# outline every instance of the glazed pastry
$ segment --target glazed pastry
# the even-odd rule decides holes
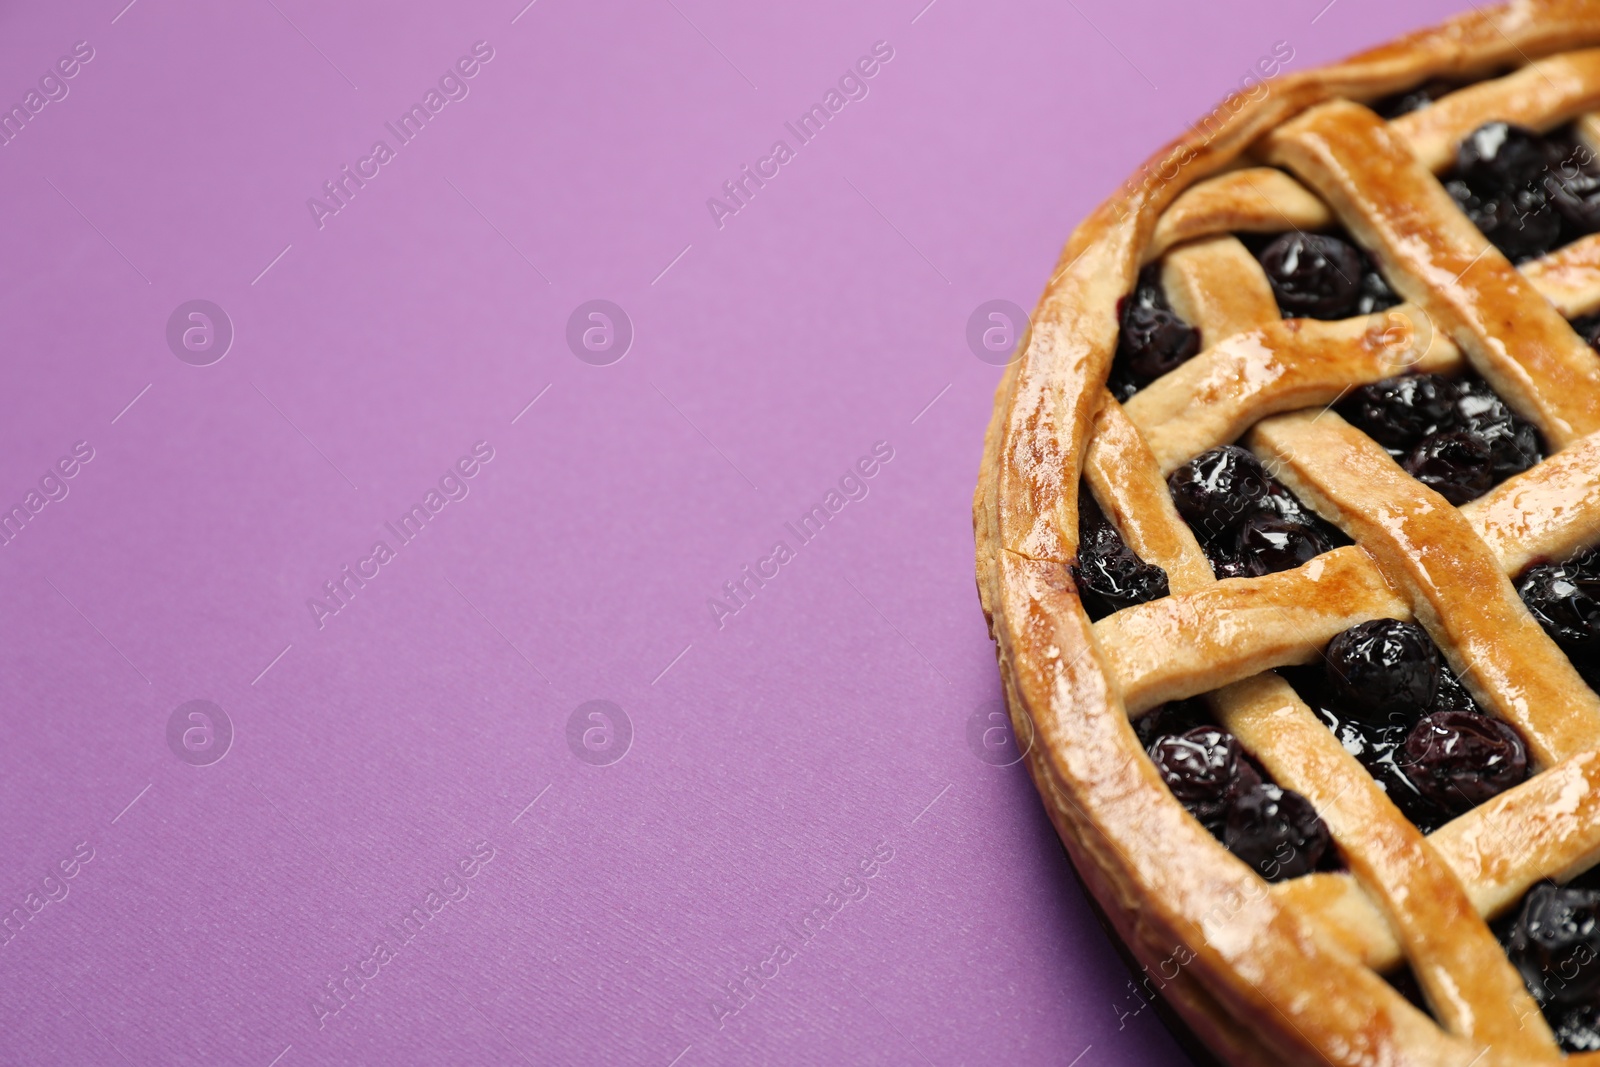
[[[1028,767],[1077,868],[1123,939],[1194,1034],[1229,1064],[1515,1064],[1600,1061],[1600,846],[1600,438],[1600,2],[1523,0],[1473,12],[1330,67],[1285,77],[1231,100],[1149,163],[1075,231],[997,395],[974,506],[979,585],[1013,719],[1030,718]]]

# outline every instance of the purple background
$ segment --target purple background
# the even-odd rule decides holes
[[[1175,5],[924,0],[736,5],[716,0],[494,0],[425,4],[72,0],[0,14],[0,103],[13,104],[78,39],[97,54],[0,156],[5,390],[0,395],[0,503],[9,508],[79,439],[96,455],[0,555],[0,910],[16,907],[82,841],[95,856],[0,952],[0,1062],[73,1064],[750,1063],[1166,1063],[1182,1053],[1126,986],[1127,974],[1084,902],[1022,769],[984,764],[967,746],[967,719],[997,699],[996,669],[973,589],[969,501],[997,371],[966,348],[967,315],[990,298],[1032,305],[1070,228],[1148,153],[1205,110],[1281,39],[1301,70],[1447,14],[1455,2],[1264,0]],[[305,203],[479,39],[496,55],[428,128],[319,231]],[[895,54],[855,101],[719,231],[704,202],[750,163],[878,39]],[[319,631],[306,604],[481,439],[496,451],[470,487]],[[879,439],[896,455],[831,524],[719,631],[706,601],[755,561]],[[482,839],[497,852],[468,887],[321,1029],[311,1000]],[[709,1006],[881,841],[895,853],[855,900],[720,1029]],[[606,368],[580,363],[563,340],[569,313],[597,296],[622,305],[638,333],[627,358]],[[227,358],[207,368],[180,363],[163,339],[169,313],[193,297],[220,303],[238,332]],[[568,715],[589,699],[615,700],[634,724],[632,751],[610,767],[580,763],[565,740]],[[189,767],[165,743],[168,715],[197,697],[224,707],[237,736],[221,763]]]

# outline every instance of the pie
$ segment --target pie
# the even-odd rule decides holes
[[[1337,64],[1264,83],[1158,154],[1074,232],[998,390],[974,504],[978,582],[1014,724],[1045,805],[1083,880],[1163,998],[1198,1038],[1228,1064],[1600,1064],[1600,867],[1600,565],[1600,0],[1524,0],[1470,13]]]

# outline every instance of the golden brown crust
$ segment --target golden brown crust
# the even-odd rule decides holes
[[[1485,918],[1494,919],[1518,900],[1537,881],[1550,875],[1562,881],[1590,868],[1600,856],[1600,752],[1577,755],[1463,815],[1428,837],[1428,842],[1464,887],[1474,909]],[[1328,937],[1378,971],[1389,970],[1402,961],[1401,949],[1386,919],[1363,886],[1348,874],[1316,874],[1274,886],[1274,893],[1292,902],[1295,909],[1312,917]]]
[[[1451,870],[1429,843],[1282,678],[1268,674],[1235,684],[1215,703],[1223,724],[1262,758],[1277,780],[1307,797],[1319,810],[1352,870],[1379,900],[1439,1021],[1450,1030],[1517,1056],[1536,1059],[1549,1052],[1551,1036],[1538,1008]]]
[[[1480,705],[1517,726],[1543,767],[1600,746],[1600,699],[1582,680],[1569,660],[1527,611],[1489,547],[1475,535],[1467,518],[1441,497],[1405,472],[1381,447],[1333,413],[1300,413],[1266,419],[1252,430],[1248,440],[1259,455],[1277,465],[1279,477],[1296,495],[1350,535],[1371,554],[1384,576],[1399,589]]]
[[[1333,101],[1316,107],[1276,130],[1267,139],[1269,156],[1294,170],[1327,200],[1351,233],[1378,258],[1396,291],[1420,308],[1459,345],[1473,365],[1508,403],[1538,426],[1557,447],[1600,428],[1600,355],[1596,354],[1468,220],[1441,185],[1372,111],[1347,101]]]
[[[999,385],[974,507],[979,586],[1014,718],[1030,718],[1037,740],[1027,759],[1048,811],[1090,887],[1141,962],[1156,968],[1180,945],[1193,955],[1171,999],[1197,1032],[1233,1063],[1430,1064],[1519,1064],[1556,1058],[1552,1045],[1504,1032],[1502,1017],[1484,1006],[1496,983],[1464,981],[1459,1009],[1442,1029],[1399,997],[1355,952],[1286,894],[1276,893],[1211,838],[1171,796],[1141,752],[1108,662],[1083,612],[1068,569],[1076,557],[1078,484],[1085,472],[1103,504],[1128,494],[1118,526],[1143,526],[1143,543],[1190,567],[1190,590],[1204,589],[1191,545],[1169,527],[1152,492],[1148,448],[1126,462],[1118,449],[1090,444],[1096,426],[1128,436],[1128,420],[1101,413],[1112,402],[1103,388],[1116,336],[1116,306],[1150,252],[1162,212],[1182,190],[1227,168],[1261,138],[1328,100],[1370,101],[1434,76],[1478,77],[1562,50],[1600,44],[1600,6],[1577,0],[1521,0],[1402,38],[1344,63],[1273,82],[1260,99],[1229,101],[1230,120],[1215,129],[1196,129],[1164,150],[1074,233],[1036,314],[1030,347]],[[1506,362],[1490,342],[1496,330],[1470,307],[1421,284],[1407,290],[1455,342],[1561,445],[1591,430],[1595,412],[1562,387],[1587,375],[1582,352],[1525,298],[1539,295],[1511,268],[1469,273],[1470,299],[1482,294],[1485,308],[1503,285],[1520,294],[1507,309],[1530,328],[1529,350]],[[1386,268],[1422,272],[1454,259],[1470,234],[1413,260],[1399,220],[1333,197],[1312,177],[1346,225],[1379,248]],[[1213,231],[1176,221],[1161,234],[1169,243]],[[1479,1009],[1487,1029],[1474,1032],[1465,1015]],[[1544,744],[1551,754],[1566,750],[1559,732]],[[1129,491],[1119,486],[1124,466],[1135,478]],[[1325,114],[1348,116],[1351,105],[1335,104]],[[1405,162],[1397,141],[1389,162]],[[1412,185],[1427,187],[1402,166]]]
[[[1229,579],[1203,589],[1130,607],[1093,624],[1094,637],[1129,715],[1138,715],[1162,703],[1208,692],[1279,666],[1311,662],[1332,637],[1358,623],[1381,618],[1410,618],[1408,602],[1395,595],[1364,550],[1350,545],[1318,557],[1298,568],[1257,578]]]

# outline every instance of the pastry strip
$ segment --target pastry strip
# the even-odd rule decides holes
[[[1457,509],[1401,469],[1382,448],[1333,413],[1278,415],[1257,425],[1248,437],[1251,446],[1278,474],[1291,491],[1369,552],[1386,578],[1400,590],[1449,663],[1482,707],[1518,727],[1540,765],[1547,766],[1600,745],[1600,702],[1566,657],[1528,612],[1491,551]]]
[[[1395,291],[1425,310],[1437,328],[1450,336],[1476,368],[1514,409],[1533,422],[1556,448],[1600,428],[1600,358],[1465,217],[1439,183],[1370,110],[1346,101],[1333,101],[1307,111],[1265,138],[1269,158],[1294,170],[1326,200],[1356,239],[1376,256]]]
[[[1214,702],[1223,726],[1238,737],[1283,786],[1305,795],[1324,820],[1356,877],[1376,896],[1439,1020],[1447,1028],[1527,1057],[1549,1048],[1551,1034],[1531,996],[1491,932],[1480,919],[1462,885],[1420,832],[1402,815],[1379,786],[1282,679],[1267,674],[1227,687]]]

